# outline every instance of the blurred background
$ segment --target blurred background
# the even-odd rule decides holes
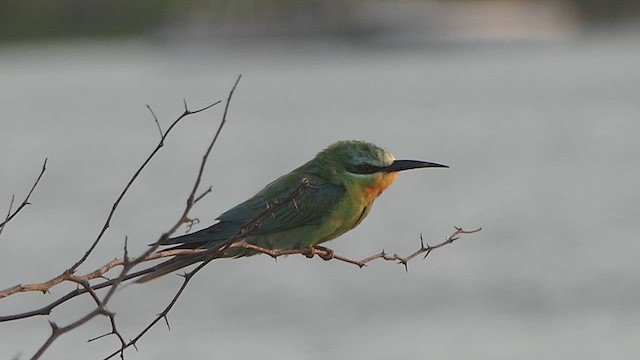
[[[168,0],[126,1],[122,0],[89,2],[78,0],[43,1],[39,0],[5,0],[0,5],[1,39],[5,41],[63,40],[71,38],[113,38],[140,37],[182,41],[196,39],[208,43],[231,36],[241,37],[245,40],[284,37],[305,40],[320,38],[359,41],[368,39],[391,38],[396,42],[410,39],[426,41],[436,38],[509,38],[554,36],[563,31],[576,31],[590,28],[636,26],[640,11],[640,1],[557,0],[541,1],[511,1],[417,0],[413,1],[311,0],[271,0],[267,1],[251,0],[206,0],[184,1]]]
[[[391,150],[397,157],[446,163],[451,169],[404,172],[379,200],[362,226],[327,245],[346,257],[361,258],[381,251],[406,255],[418,248],[420,233],[430,243],[440,242],[458,226],[484,229],[411,264],[407,274],[401,266],[379,262],[362,269],[338,262],[292,256],[275,261],[266,257],[215,261],[198,275],[170,314],[171,332],[160,323],[126,354],[128,359],[250,359],[384,359],[463,358],[486,359],[635,359],[639,353],[640,301],[637,230],[640,217],[640,65],[640,1],[169,1],[1,1],[0,10],[0,209],[7,209],[14,193],[21,202],[47,157],[49,166],[28,207],[0,234],[0,288],[48,280],[78,260],[97,235],[115,198],[158,140],[157,128],[145,105],[151,105],[165,130],[181,111],[184,98],[193,109],[225,98],[238,74],[244,74],[231,105],[229,120],[207,169],[204,182],[214,190],[191,213],[206,227],[222,212],[254,194],[267,183],[312,158],[320,150],[339,139],[365,139]],[[131,253],[139,253],[178,220],[202,155],[221,117],[222,105],[183,121],[125,198],[105,238],[79,272],[84,274],[121,255],[126,235]],[[168,276],[143,286],[123,287],[109,305],[125,338],[133,338],[169,301],[182,282],[177,276]],[[49,335],[48,318],[64,326],[92,309],[91,301],[81,297],[53,311],[52,316],[0,324],[0,359],[28,359]],[[98,318],[57,340],[43,358],[100,359],[119,347],[113,336],[91,343],[86,341],[111,330],[107,319]],[[63,284],[47,294],[19,294],[0,301],[0,315],[30,310],[50,302],[74,288]]]

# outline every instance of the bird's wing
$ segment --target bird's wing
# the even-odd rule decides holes
[[[283,231],[303,226],[316,225],[322,223],[325,214],[335,207],[344,195],[345,188],[331,183],[315,175],[290,173],[280,178],[268,185],[253,197],[227,211],[218,217],[219,222],[205,229],[189,234],[169,239],[161,245],[179,244],[191,245],[197,245],[209,242],[226,240],[250,228],[252,235],[260,235]]]

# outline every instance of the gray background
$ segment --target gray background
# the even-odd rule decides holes
[[[157,129],[144,104],[152,106],[165,129],[182,109],[182,97],[194,108],[225,97],[238,73],[244,74],[232,103],[228,122],[205,174],[204,185],[213,184],[213,192],[192,210],[203,225],[338,139],[366,139],[390,150],[398,157],[446,163],[451,169],[406,172],[382,195],[364,224],[327,245],[343,255],[360,259],[384,249],[406,255],[417,248],[420,232],[431,244],[443,240],[455,225],[483,230],[411,263],[407,274],[401,266],[377,261],[363,270],[340,262],[292,256],[274,261],[265,256],[213,262],[195,278],[170,315],[171,332],[161,323],[127,353],[127,359],[249,359],[403,358],[562,359],[634,358],[639,353],[640,297],[637,278],[640,161],[637,135],[640,130],[640,38],[634,33],[616,32],[532,42],[460,42],[412,47],[365,46],[330,40],[208,45],[134,40],[3,45],[0,49],[0,204],[5,210],[13,193],[21,200],[48,156],[48,170],[32,198],[33,203],[0,235],[0,287],[43,281],[61,272],[80,257],[97,234],[117,194],[158,140]],[[139,253],[177,220],[195,176],[200,158],[221,117],[222,105],[184,121],[130,191],[101,244],[79,272],[85,273],[121,255],[125,235],[134,254]],[[130,286],[120,290],[108,308],[116,312],[120,331],[130,339],[165,306],[182,281],[173,275],[142,286]],[[110,330],[107,319],[98,318],[58,340],[43,358],[60,359],[101,358],[119,346],[114,336],[88,344],[86,340]],[[50,333],[46,317],[0,324],[0,358],[29,358]],[[44,305],[74,287],[66,285],[54,288],[50,294],[20,294],[0,301],[2,316]],[[55,310],[50,319],[64,325],[92,309],[89,299],[77,299]]]

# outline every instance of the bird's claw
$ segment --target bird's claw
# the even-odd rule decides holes
[[[328,248],[322,246],[316,245],[315,245],[311,247],[314,253],[315,253],[324,260],[326,261],[330,260],[334,258],[334,251]]]
[[[313,258],[315,254],[312,248],[308,248],[310,249],[305,249],[302,253],[305,257],[309,258]]]

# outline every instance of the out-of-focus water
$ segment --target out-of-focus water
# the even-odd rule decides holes
[[[6,209],[14,192],[20,201],[48,156],[48,169],[29,206],[0,236],[0,287],[43,281],[67,268],[80,257],[97,234],[115,197],[158,139],[157,128],[144,105],[151,105],[165,129],[181,110],[183,97],[195,108],[225,97],[238,72],[244,76],[234,97],[228,123],[214,152],[204,182],[213,185],[213,192],[192,211],[207,226],[221,212],[252,195],[265,184],[311,158],[319,150],[339,139],[366,139],[392,150],[398,158],[412,158],[449,164],[451,169],[406,172],[378,201],[362,226],[328,245],[342,255],[360,258],[384,250],[406,254],[417,248],[420,232],[431,244],[443,239],[456,225],[484,230],[411,263],[407,274],[401,266],[378,262],[362,270],[342,263],[294,256],[274,261],[266,257],[215,261],[197,276],[170,315],[171,331],[161,324],[144,337],[126,359],[248,359],[384,359],[463,358],[486,359],[633,359],[639,354],[640,300],[637,229],[640,224],[640,38],[615,35],[557,43],[433,46],[422,49],[382,49],[327,42],[301,46],[266,44],[249,46],[130,43],[74,43],[0,48],[0,209]],[[139,253],[177,220],[195,176],[200,157],[220,118],[222,106],[184,121],[125,198],[104,240],[81,272],[88,271],[121,255],[125,235],[132,253]],[[182,281],[174,275],[145,285],[122,289],[108,308],[116,312],[120,331],[130,339],[165,306]],[[117,338],[85,341],[110,330],[108,320],[99,317],[78,330],[63,336],[44,356],[50,359],[98,359],[118,348]],[[50,333],[46,317],[0,324],[0,358],[29,358]],[[2,316],[44,305],[71,288],[63,285],[49,295],[21,294],[0,301]],[[50,318],[63,326],[91,309],[90,299],[78,299],[54,311]]]

